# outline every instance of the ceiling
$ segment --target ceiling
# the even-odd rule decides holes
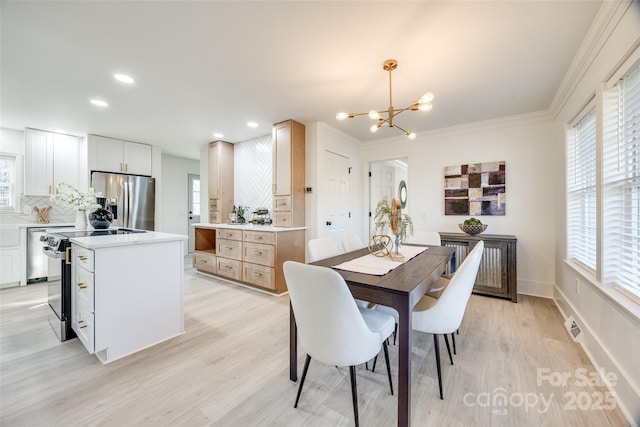
[[[340,122],[334,118],[338,111],[358,112],[387,109],[389,102],[388,75],[381,67],[385,59],[397,58],[399,66],[393,73],[393,107],[404,108],[429,90],[436,95],[432,112],[406,112],[396,117],[397,124],[418,133],[450,126],[549,109],[565,75],[599,9],[602,1],[319,1],[108,1],[1,1],[1,48],[0,127],[19,129],[30,127],[74,133],[90,133],[159,145],[165,153],[197,159],[201,148],[215,138],[236,143],[271,133],[271,124],[290,118],[305,123],[323,121],[363,142],[400,135],[397,129],[383,128],[374,134],[369,132],[370,119],[362,117]],[[126,86],[112,78],[118,72],[132,76],[136,83]],[[106,109],[89,104],[91,98],[100,98],[110,103]],[[246,127],[249,120],[258,123],[258,128]],[[213,131],[224,133],[224,138],[213,137]]]

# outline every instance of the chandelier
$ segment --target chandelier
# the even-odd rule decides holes
[[[396,69],[398,65],[396,59],[387,59],[383,65],[383,69],[389,73],[389,105],[387,110],[381,111],[372,110],[367,113],[351,113],[341,112],[336,115],[336,120],[343,120],[357,116],[368,115],[371,119],[377,122],[370,127],[370,132],[375,133],[378,129],[384,125],[391,127],[396,127],[412,140],[416,139],[416,135],[413,131],[406,130],[394,123],[394,118],[401,113],[408,110],[413,111],[431,111],[433,107],[432,103],[434,96],[431,92],[427,92],[426,94],[419,98],[407,107],[396,110],[392,104],[392,71]]]

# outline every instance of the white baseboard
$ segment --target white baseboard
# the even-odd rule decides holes
[[[518,289],[517,293],[526,295],[552,299],[554,295],[554,284],[552,283],[537,282],[519,279],[518,280]]]
[[[575,318],[582,331],[580,344],[599,375],[614,373],[616,380],[615,388],[608,388],[615,396],[618,406],[632,427],[639,427],[640,417],[640,391],[627,379],[628,377],[623,369],[619,366],[606,348],[599,341],[582,317],[558,287],[554,287],[555,291],[554,301],[565,320],[571,315]],[[607,381],[602,377],[603,383]]]

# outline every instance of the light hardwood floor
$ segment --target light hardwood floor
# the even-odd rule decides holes
[[[0,291],[0,426],[332,426],[353,424],[348,369],[312,363],[298,410],[293,408],[297,384],[288,380],[288,298],[267,295],[200,275],[188,267],[185,272],[185,335],[104,366],[75,339],[60,343],[46,322],[46,283]],[[604,386],[582,386],[577,382],[576,373],[595,374],[595,370],[580,347],[566,333],[561,315],[551,300],[522,296],[519,303],[473,295],[457,341],[458,354],[454,358],[455,366],[450,365],[442,345],[445,401],[439,399],[431,335],[415,333],[413,356],[412,425],[416,426],[629,426],[619,409],[604,399],[599,404],[612,409],[598,409],[598,399],[608,391]],[[389,395],[385,369],[380,364],[375,373],[357,368],[361,426],[395,426],[397,397]],[[571,374],[566,385],[552,385],[539,374],[539,369],[552,375]],[[392,370],[397,371],[397,347],[391,346]],[[304,353],[299,351],[300,370]]]

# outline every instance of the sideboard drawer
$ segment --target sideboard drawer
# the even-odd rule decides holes
[[[220,239],[225,239],[230,240],[241,241],[242,239],[242,230],[238,230],[222,229],[222,228],[217,230],[217,237]]]
[[[219,223],[221,222],[220,217],[221,219],[221,213],[218,211],[210,211],[209,214],[209,222],[212,223]]]
[[[258,264],[270,267],[274,267],[275,252],[275,248],[273,245],[269,245],[257,243],[245,242],[243,246],[243,261],[255,264]]]
[[[240,261],[217,257],[217,275],[224,276],[236,280],[241,280],[242,274],[242,264]]]
[[[273,199],[273,210],[274,212],[281,211],[291,211],[292,209],[292,200],[291,196],[274,196]]]
[[[243,242],[248,242],[268,244],[275,245],[275,232],[253,231],[244,231],[243,238]]]
[[[219,205],[220,207],[220,199],[209,199],[209,210],[212,211],[218,211],[220,210]]]
[[[228,258],[240,261],[242,258],[242,242],[232,240],[220,239],[218,241],[217,250],[216,252],[218,257]]]
[[[274,269],[266,266],[253,264],[244,262],[243,265],[243,281],[265,288],[271,289],[271,290],[275,289],[274,278]]]
[[[210,273],[215,274],[216,272],[216,256],[212,254],[206,253],[202,253],[195,251],[193,258],[193,267],[199,270]]]
[[[273,226],[280,227],[291,227],[292,221],[292,213],[290,212],[274,212],[273,215]]]

